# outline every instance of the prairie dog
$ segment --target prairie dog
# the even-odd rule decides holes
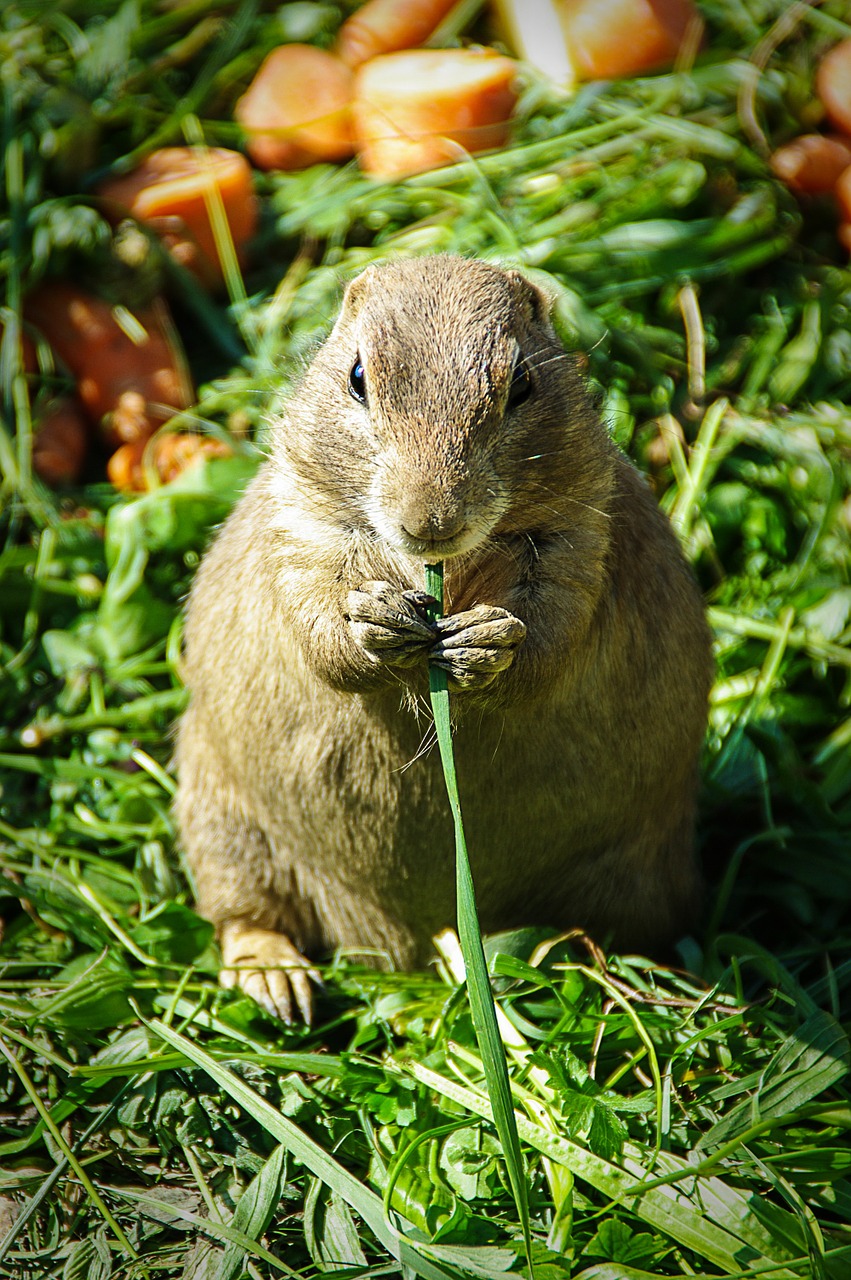
[[[698,590],[669,525],[640,474],[618,450],[589,404],[571,356],[558,343],[543,294],[518,272],[463,258],[438,255],[369,268],[348,286],[338,320],[273,430],[270,455],[200,564],[188,606],[186,664],[191,701],[179,727],[177,817],[197,885],[199,910],[216,924],[224,959],[223,982],[238,983],[274,1014],[290,1019],[293,999],[310,1016],[309,956],[338,947],[383,951],[401,968],[425,963],[434,933],[454,920],[454,851],[452,826],[426,701],[428,660],[446,669],[451,687],[459,784],[482,925],[487,931],[529,923],[580,926],[629,948],[658,946],[687,928],[699,892],[693,845],[697,769],[711,680],[710,640]],[[446,617],[430,625],[423,611],[423,563],[446,562]]]

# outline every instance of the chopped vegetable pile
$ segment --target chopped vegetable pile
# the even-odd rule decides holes
[[[518,266],[548,289],[563,340],[583,353],[586,378],[614,438],[646,472],[704,587],[717,653],[699,835],[708,888],[701,929],[680,941],[677,967],[604,952],[605,939],[554,940],[524,929],[488,942],[518,1110],[538,1277],[620,1280],[687,1275],[846,1277],[851,1271],[851,1186],[848,1017],[851,982],[851,315],[848,4],[744,0],[535,4],[267,3],[263,0],[11,0],[0,9],[4,158],[0,199],[0,888],[0,1272],[18,1277],[220,1277],[400,1273],[446,1278],[526,1275],[522,1241],[486,1101],[454,940],[444,936],[436,969],[412,975],[363,968],[358,957],[327,957],[314,1028],[279,1026],[240,992],[219,989],[212,928],[197,916],[172,825],[171,725],[183,706],[180,609],[205,544],[263,457],[268,423],[332,320],[344,283],[367,264],[405,254],[460,252]],[[646,59],[630,66],[589,61],[605,28]]]

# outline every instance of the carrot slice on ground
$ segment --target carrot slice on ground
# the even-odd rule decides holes
[[[835,190],[841,213],[841,217],[844,223],[851,223],[851,167],[846,167],[835,183]]]
[[[226,444],[213,438],[192,433],[173,432],[150,441],[138,440],[122,445],[112,454],[107,463],[107,476],[115,488],[127,492],[142,492],[148,488],[145,452],[149,450],[149,461],[162,483],[169,483],[203,457],[227,457],[232,452]]]
[[[488,49],[455,49],[447,50],[416,50],[375,57],[356,72],[354,113],[360,162],[364,170],[378,178],[391,179],[432,168],[463,158],[464,154],[498,147],[508,139],[509,119],[516,102],[517,62]]]
[[[334,51],[353,69],[376,55],[412,48],[425,42],[453,7],[457,0],[368,0],[341,25]]]
[[[266,58],[246,91],[235,105],[234,116],[245,132],[248,152],[256,165],[264,169],[297,169],[319,161],[334,161],[348,158],[354,151],[351,123],[352,72],[341,60],[330,53],[310,45],[288,44],[273,50]]]
[[[801,135],[774,151],[770,159],[772,170],[791,190],[799,194],[818,195],[832,192],[840,175],[851,165],[851,138],[818,134]]]
[[[80,403],[71,397],[62,397],[52,402],[38,422],[33,442],[32,460],[35,473],[47,484],[53,487],[77,482],[82,472],[89,443],[90,424]]]
[[[219,191],[238,258],[244,262],[246,243],[255,232],[258,216],[258,204],[253,189],[250,165],[241,153],[223,148],[185,147],[162,148],[151,153],[136,169],[125,175],[108,179],[97,190],[108,206],[120,213],[128,212],[160,233],[175,256],[205,282],[212,284],[222,280],[222,269],[208,204],[215,191]]]
[[[690,27],[696,32],[701,29],[701,18],[692,0],[559,0],[558,6],[566,41],[568,55],[579,77],[586,79],[620,77],[670,64],[686,42]]]
[[[565,36],[556,0],[494,0],[500,32],[509,48],[521,59],[539,70],[564,88],[572,87],[576,79],[576,71],[567,53]]]
[[[846,39],[833,46],[822,59],[817,70],[815,83],[817,93],[832,124],[845,134],[851,134],[851,39]]]
[[[78,395],[87,414],[101,428],[107,443],[150,436],[159,424],[193,402],[194,395],[186,370],[183,355],[176,343],[163,300],[133,315],[66,282],[47,282],[26,298],[25,316],[41,332],[76,381]]]

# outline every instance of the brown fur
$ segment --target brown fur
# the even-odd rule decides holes
[[[711,675],[709,639],[697,588],[666,520],[639,474],[609,441],[547,319],[544,299],[522,276],[474,261],[438,256],[369,269],[349,287],[340,318],[275,430],[270,457],[203,560],[189,602],[186,663],[192,702],[179,728],[177,818],[197,882],[200,909],[227,937],[288,935],[303,953],[338,947],[384,949],[400,967],[424,963],[433,933],[454,920],[453,837],[437,750],[420,750],[431,729],[425,698],[430,649],[450,673],[459,782],[482,924],[487,931],[532,922],[584,927],[626,946],[653,947],[688,926],[699,884],[692,851],[697,768]],[[404,591],[422,589],[423,560],[447,560],[447,620],[442,630],[427,629]],[[517,346],[533,378],[532,394],[512,410],[506,401]],[[275,964],[274,950],[228,943],[225,963]],[[366,371],[368,408],[351,396],[347,381],[358,351]],[[286,1015],[287,996],[270,995],[262,981],[244,986]]]

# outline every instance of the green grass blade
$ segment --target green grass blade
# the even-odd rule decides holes
[[[481,1055],[496,1128],[503,1148],[509,1179],[523,1234],[530,1275],[534,1276],[527,1191],[521,1150],[512,1102],[505,1049],[500,1036],[481,937],[472,876],[463,825],[454,761],[446,673],[437,668],[429,667],[429,687],[437,737],[455,831],[457,913],[459,938],[467,974],[467,985],[473,1023]],[[443,564],[427,564],[425,568],[426,591],[438,601],[435,617],[443,611]]]

